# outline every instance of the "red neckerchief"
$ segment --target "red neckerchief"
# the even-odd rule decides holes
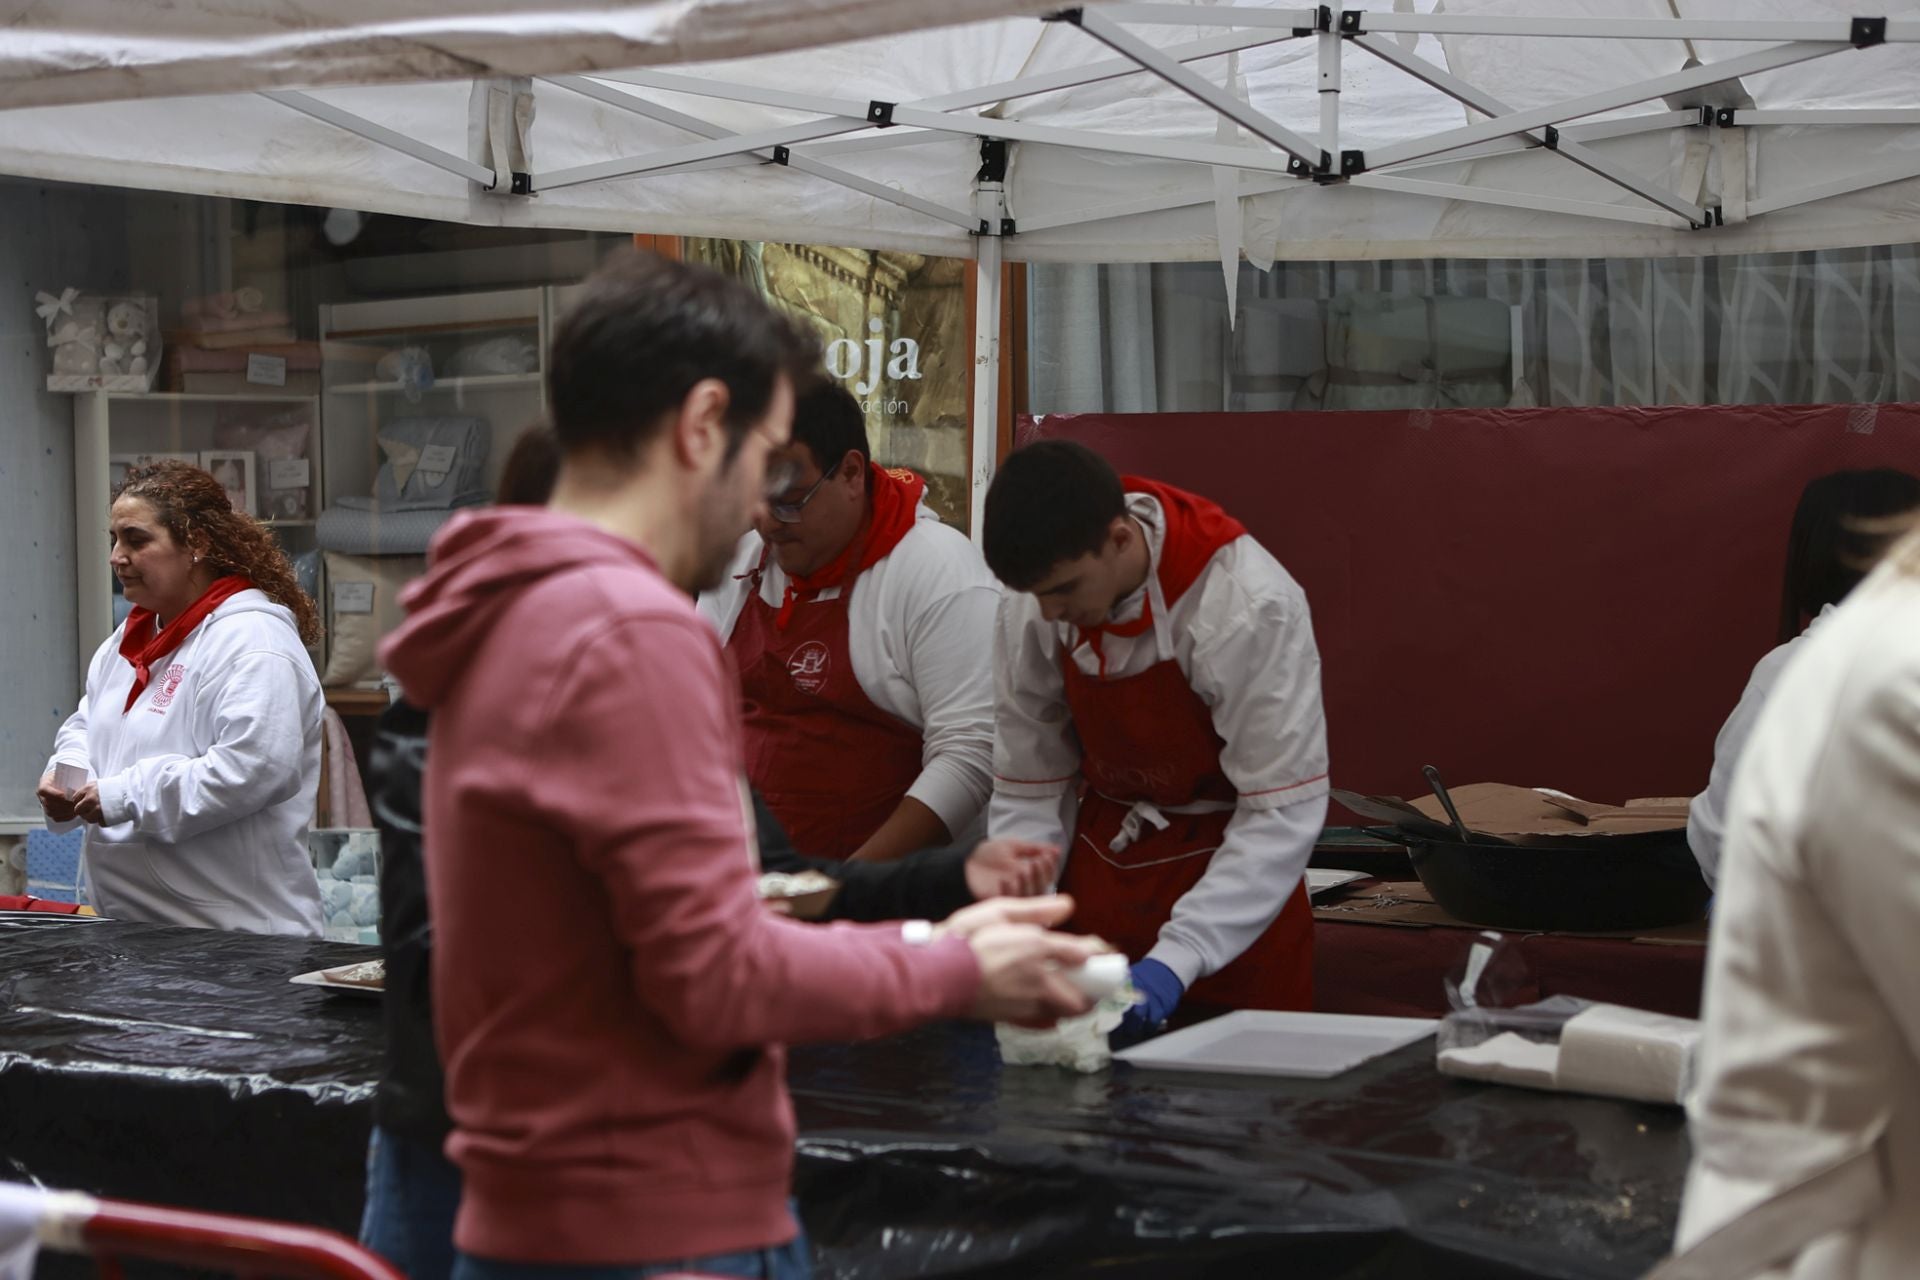
[[[254,584],[243,575],[227,575],[218,579],[187,609],[155,634],[156,614],[143,607],[135,607],[129,612],[118,653],[134,667],[135,677],[122,713],[128,712],[150,681],[150,665],[177,650],[191,632],[219,605],[238,592],[252,588]]]
[[[862,530],[832,561],[810,575],[789,577],[775,620],[776,629],[784,631],[797,604],[835,586],[843,586],[889,554],[915,525],[918,505],[927,485],[924,479],[908,470],[884,468],[870,462],[870,512]]]
[[[1127,638],[1139,636],[1148,630],[1152,621],[1151,593],[1147,592],[1142,602],[1141,615],[1136,619],[1123,623],[1108,622],[1092,628],[1078,629],[1075,647],[1084,642],[1095,655],[1098,662],[1098,674],[1101,679],[1106,678],[1106,660],[1103,649],[1103,639],[1106,635]]]
[[[1148,495],[1159,503],[1164,521],[1161,553],[1156,571],[1164,599],[1170,602],[1180,599],[1197,579],[1220,548],[1246,534],[1244,526],[1207,499],[1161,483],[1134,476],[1122,476],[1123,493]],[[1084,642],[1097,657],[1100,679],[1106,677],[1106,661],[1102,647],[1103,636],[1136,637],[1146,632],[1152,623],[1151,591],[1144,598],[1140,617],[1125,623],[1108,623],[1079,631],[1074,647]]]

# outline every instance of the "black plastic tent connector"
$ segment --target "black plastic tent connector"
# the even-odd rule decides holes
[[[983,139],[980,145],[981,165],[976,176],[977,181],[985,183],[1000,183],[1005,181],[1008,167],[1009,151],[1007,141],[999,139]]]
[[[772,158],[774,164],[785,166],[790,164],[790,151],[788,147],[781,145],[777,145],[773,149]]]
[[[894,123],[893,119],[894,103],[872,100],[869,105],[866,118],[869,124],[879,128],[891,127]]]
[[[1886,17],[1856,17],[1851,20],[1850,41],[1857,48],[1865,48],[1884,43],[1886,39],[1887,21]]]
[[[515,195],[531,195],[533,191],[532,173],[524,171],[514,171],[511,175],[511,181],[510,192]]]

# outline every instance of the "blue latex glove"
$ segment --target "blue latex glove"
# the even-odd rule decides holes
[[[1130,976],[1133,986],[1144,999],[1129,1010],[1120,1026],[1111,1033],[1110,1040],[1115,1047],[1123,1047],[1138,1042],[1159,1031],[1176,1008],[1184,994],[1185,987],[1168,966],[1152,959],[1144,959],[1131,967]]]

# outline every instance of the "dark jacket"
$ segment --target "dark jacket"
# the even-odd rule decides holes
[[[387,1048],[386,1065],[374,1103],[374,1119],[382,1128],[437,1149],[452,1128],[444,1104],[443,1079],[431,1022],[430,971],[431,933],[422,856],[421,794],[427,742],[428,714],[401,699],[380,715],[370,757],[372,815],[381,835],[381,935],[386,965],[383,1005]],[[852,863],[802,857],[757,792],[753,794],[763,870],[792,873],[816,869],[842,882],[825,917],[858,921],[910,918],[942,919],[974,900],[964,878],[967,849],[925,850],[893,863]]]

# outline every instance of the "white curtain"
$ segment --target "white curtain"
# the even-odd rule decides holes
[[[1269,272],[1242,264],[1232,325],[1219,268],[1210,264],[1033,266],[1030,368],[1033,410],[1040,413],[1444,407],[1471,405],[1635,405],[1721,403],[1848,403],[1920,399],[1920,249],[1905,245],[1785,254],[1672,259],[1277,262]]]

